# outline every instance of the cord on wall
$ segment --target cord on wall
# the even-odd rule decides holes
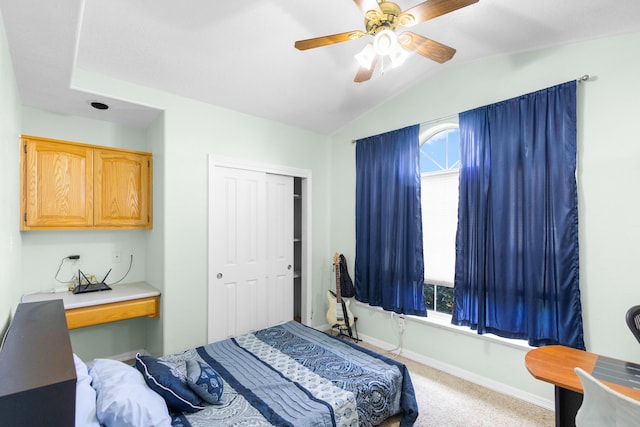
[[[78,260],[80,259],[80,255],[69,255],[69,256],[62,258],[58,267],[56,274],[55,273],[54,278],[57,282],[65,284],[67,284],[74,279],[70,279],[72,280],[62,281],[58,279],[58,275],[65,260]]]
[[[387,352],[398,356],[402,354],[403,348],[403,334],[405,325],[404,321],[405,321],[404,315],[398,315],[391,311],[391,318],[392,322],[394,322],[398,332],[398,345],[394,348],[390,350],[387,350]],[[397,321],[396,319],[397,316]]]
[[[122,278],[114,282],[109,284],[109,285],[113,285],[119,283],[126,278],[132,267],[133,259],[133,254],[130,254],[130,263],[127,271]]]

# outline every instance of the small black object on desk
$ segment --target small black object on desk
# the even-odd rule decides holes
[[[97,283],[92,283],[84,274],[81,270],[78,270],[78,285],[73,289],[72,294],[79,294],[100,291],[111,290],[112,288],[105,283],[105,281],[111,271],[111,268],[101,281]],[[83,285],[80,278],[81,276],[85,279],[87,283]]]

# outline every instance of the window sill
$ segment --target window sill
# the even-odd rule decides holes
[[[451,316],[445,314],[429,311],[427,317],[423,317],[410,315],[404,315],[405,319],[410,321],[444,329],[457,333],[478,339],[485,340],[524,350],[529,350],[535,348],[529,345],[526,340],[512,339],[501,337],[490,333],[481,335],[465,326],[459,326],[451,324]],[[377,310],[384,313],[390,313],[394,316],[398,316],[394,313],[386,311],[379,307],[374,307],[364,303],[352,300],[357,306],[372,310]]]

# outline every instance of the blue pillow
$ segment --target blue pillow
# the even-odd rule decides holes
[[[206,402],[213,404],[222,404],[223,387],[223,383],[222,379],[216,371],[209,365],[193,359],[186,360],[187,378],[187,382],[191,389]]]
[[[196,412],[204,408],[198,395],[187,385],[186,378],[174,367],[168,363],[161,361],[150,356],[143,356],[137,353],[135,366],[142,374],[148,386],[158,394],[163,397],[168,407],[183,412],[191,413]]]

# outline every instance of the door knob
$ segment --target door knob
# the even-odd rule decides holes
[[[216,277],[218,278],[216,279],[221,279],[223,277],[222,273],[218,273]]]

